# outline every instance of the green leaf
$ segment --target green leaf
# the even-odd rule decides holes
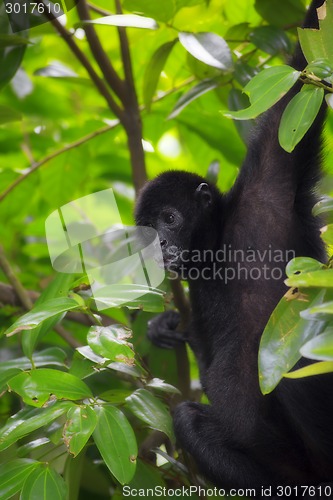
[[[331,93],[332,94],[327,94],[325,97],[326,102],[328,106],[332,109],[333,109],[333,94]]]
[[[288,104],[283,113],[282,116],[279,128],[279,140],[281,147],[290,153],[301,140],[309,129],[316,117],[320,109],[324,96],[324,89],[315,86],[305,85],[302,89]]]
[[[304,71],[306,74],[311,76],[315,76],[321,79],[325,79],[331,77],[333,73],[333,69],[328,60],[326,59],[319,59],[314,61],[307,65]]]
[[[224,72],[230,72],[233,68],[233,64],[231,52],[229,47],[225,40],[217,34],[205,32],[195,34],[187,32],[179,32],[179,38],[180,42],[187,51],[194,57],[200,61],[208,65],[216,68]]]
[[[292,277],[295,274],[299,275],[301,273],[305,273],[319,270],[323,268],[323,264],[315,259],[307,257],[296,257],[289,262],[286,267],[286,273],[288,277]]]
[[[300,317],[300,313],[310,305],[312,307],[323,302],[325,297],[325,290],[318,291],[310,289],[306,291],[306,295],[295,295],[294,299],[290,300],[290,292],[283,297],[273,312],[267,324],[261,339],[259,353],[259,375],[260,387],[263,394],[268,394],[277,386],[283,375],[291,369],[301,357],[300,350],[304,343],[318,334],[322,332],[326,322],[318,321],[308,321]]]
[[[95,24],[111,26],[124,27],[130,27],[146,29],[154,30],[158,29],[158,24],[154,19],[137,15],[131,14],[127,14],[123,15],[113,15],[102,17],[92,20],[83,21],[77,24],[79,26],[83,26],[91,24]]]
[[[333,319],[333,301],[329,301],[319,305],[314,305],[303,311],[302,311],[301,315],[304,319],[321,321],[324,320],[328,320],[328,321]]]
[[[284,374],[284,377],[294,379],[323,374],[329,373],[333,372],[333,362],[323,361],[324,362],[315,363],[297,370]]]
[[[55,420],[66,412],[73,404],[69,402],[56,402],[44,408],[27,408],[20,411],[8,419],[6,423],[0,430],[0,451],[5,449],[23,437],[44,426]]]
[[[64,427],[63,433],[64,443],[68,447],[70,452],[75,456],[79,454],[86,444],[95,429],[97,422],[97,416],[93,409],[88,406],[84,407],[75,406],[69,409],[67,416],[67,420]]]
[[[166,406],[156,397],[154,396],[148,391],[144,389],[138,389],[130,396],[125,399],[128,407],[136,417],[146,423],[149,427],[163,432],[172,440],[174,439],[172,421],[170,413]]]
[[[8,388],[21,396],[25,403],[32,406],[41,407],[48,401],[51,396],[55,396],[59,399],[79,400],[91,397],[92,393],[86,384],[78,378],[71,374],[51,369],[42,369],[44,368],[21,373],[8,381]]]
[[[291,44],[288,37],[284,31],[280,29],[275,26],[262,26],[254,29],[249,35],[249,40],[257,47],[263,51],[269,54],[274,55],[282,51],[289,52],[291,48]]]
[[[303,28],[298,28],[298,34],[301,47],[306,59],[309,63],[319,59],[326,59],[332,67],[333,65],[333,33],[332,29],[333,19],[333,3],[330,1],[326,1],[324,5],[317,10],[319,21],[319,30]]]
[[[20,500],[42,500],[40,499],[65,500],[68,498],[67,485],[61,476],[55,470],[48,466],[41,465],[41,466],[31,473],[25,482],[21,493]]]
[[[328,224],[321,229],[321,237],[326,245],[332,245],[333,247],[333,223],[329,224]]]
[[[54,279],[43,291],[37,300],[31,313],[35,310],[36,307],[40,307],[46,313],[48,308],[46,304],[51,300],[62,298],[69,300],[73,299],[67,299],[68,290],[73,280],[73,275],[62,273],[57,273]],[[60,312],[43,321],[40,325],[25,332],[22,338],[22,346],[24,354],[28,357],[31,358],[33,352],[37,344],[44,336],[51,329],[63,318],[64,312]]]
[[[218,181],[218,177],[220,172],[220,161],[218,160],[213,160],[210,164],[207,171],[206,178],[209,182],[216,185]]]
[[[272,106],[281,99],[299,78],[300,72],[286,65],[279,66],[275,66],[264,70],[253,78],[245,87],[243,91],[250,96],[251,106],[242,111],[230,111],[224,114],[226,116],[235,119],[242,120],[246,120],[254,118]]]
[[[150,312],[162,312],[164,309],[164,293],[158,290],[150,288],[144,285],[124,285],[121,284],[117,285],[112,285],[106,286],[98,290],[94,291],[94,300],[99,306],[99,308],[112,307],[119,307],[121,304],[131,309],[141,309]],[[136,295],[139,298],[133,299]]]
[[[74,300],[66,297],[62,298],[51,299],[43,303],[36,306],[30,311],[21,317],[10,327],[6,330],[5,334],[9,336],[23,330],[31,329],[39,325],[48,319],[71,310],[78,308],[78,303]]]
[[[90,328],[87,338],[88,343],[92,350],[102,357],[110,360],[119,361],[125,358],[130,359],[134,357],[134,352],[131,344],[128,343],[127,339],[133,335],[130,329],[120,325],[113,325],[109,327],[104,327],[94,326]]]
[[[236,110],[244,109],[244,107],[248,106],[249,102],[248,96],[247,96],[240,90],[234,88],[230,90],[228,97],[228,108]],[[247,144],[253,127],[253,120],[247,120],[242,121],[238,120],[235,120],[234,123],[240,136],[246,145]]]
[[[162,45],[155,51],[146,68],[143,79],[143,99],[145,107],[149,112],[151,105],[152,99],[155,93],[160,75],[164,67],[169,55],[177,40],[178,39],[168,42]]]
[[[193,101],[202,95],[215,88],[218,87],[218,81],[215,79],[208,79],[200,82],[180,97],[169,116],[168,115],[168,119],[172,119],[179,115],[181,111]]]
[[[9,368],[2,372],[0,372],[0,391],[1,393],[7,390],[8,389],[7,382],[12,378],[19,373],[20,373],[20,369],[16,368]]]
[[[309,272],[305,272],[300,274],[290,276],[285,282],[287,286],[296,287],[316,287],[320,288],[324,287],[331,288],[333,287],[333,269],[327,269],[325,270],[321,270]]]
[[[318,202],[314,205],[312,212],[314,216],[317,216],[322,214],[326,214],[330,215],[330,212],[332,212],[332,218],[333,216],[333,198],[329,197],[330,196],[325,196]],[[333,222],[333,218],[332,220],[329,220],[329,222]]]
[[[93,434],[94,439],[98,449],[106,465],[117,480],[122,484],[128,483],[134,477],[136,466],[137,452],[138,454],[136,439],[132,428],[123,413],[115,407],[110,405],[94,408],[98,417],[97,425]]]
[[[325,332],[312,339],[304,345],[301,349],[301,354],[305,357],[312,359],[318,360],[333,361],[333,327],[325,329]]]
[[[169,384],[158,378],[154,378],[148,382],[146,386],[152,389],[155,389],[162,392],[173,394],[180,394],[180,392],[177,388],[170,384]]]
[[[16,493],[20,491],[27,477],[31,474],[34,469],[39,466],[39,462],[33,460],[20,458],[22,459],[16,459],[6,463],[2,463],[0,466],[0,494],[1,500],[6,500],[12,498]]]
[[[54,365],[63,367],[66,366],[64,362],[67,356],[65,352],[61,349],[57,347],[51,347],[37,353],[33,355],[32,362],[29,358],[25,357],[18,358],[2,362],[0,366],[0,373],[14,368],[22,370],[27,370],[36,367],[48,365]]]

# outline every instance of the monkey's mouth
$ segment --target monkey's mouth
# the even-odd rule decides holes
[[[163,252],[163,266],[166,270],[170,271],[174,271],[178,269],[181,265],[182,261],[181,256],[181,251],[177,249],[177,252],[173,252],[171,253],[167,252]]]

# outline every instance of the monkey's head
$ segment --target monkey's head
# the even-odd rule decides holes
[[[211,244],[213,236],[212,232],[215,225],[212,220],[216,217],[217,208],[220,204],[221,195],[215,186],[207,183],[205,179],[195,174],[181,171],[167,171],[146,184],[139,194],[135,211],[136,225],[152,227],[158,232],[165,268],[169,270],[175,270],[189,262],[192,250],[201,250],[203,242]]]

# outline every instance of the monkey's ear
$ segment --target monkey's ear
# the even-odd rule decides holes
[[[210,189],[207,183],[201,183],[196,189],[195,196],[199,203],[205,208],[210,206],[212,202],[212,194]]]

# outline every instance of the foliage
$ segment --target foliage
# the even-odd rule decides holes
[[[1,158],[0,215],[4,222],[1,226],[0,266],[1,332],[2,362],[0,368],[1,408],[0,449],[0,495],[4,500],[20,493],[21,498],[122,498],[121,485],[129,484],[136,488],[159,486],[176,487],[190,485],[189,463],[175,453],[170,411],[184,393],[184,370],[177,360],[190,358],[190,374],[193,381],[199,377],[192,353],[163,352],[149,345],[145,335],[149,318],[165,307],[180,306],[167,281],[139,300],[119,308],[117,300],[132,289],[110,290],[107,307],[101,315],[93,306],[86,277],[53,272],[46,244],[44,224],[48,215],[72,200],[112,186],[124,224],[132,224],[135,193],[145,179],[168,169],[186,169],[208,177],[224,192],[231,187],[246,151],[245,145],[256,117],[279,100],[299,78],[305,89],[294,97],[282,118],[279,139],[286,151],[292,151],[313,121],[324,97],[332,108],[332,59],[332,31],[328,22],[333,12],[332,0],[327,3],[328,16],[319,32],[300,30],[301,43],[309,64],[302,72],[284,64],[295,45],[297,32],[293,27],[301,24],[305,10],[304,0],[233,0],[149,0],[97,1],[91,4],[81,0],[77,9],[68,1],[65,15],[52,22],[38,10],[30,15],[6,16],[4,1],[0,5],[0,94]],[[259,363],[262,392],[270,392],[302,355],[320,362],[290,376],[302,376],[333,371],[332,344],[332,265],[298,258],[287,266],[288,285],[293,287],[274,312],[263,335]],[[328,197],[314,209],[328,218],[322,235],[330,250],[333,243],[333,203]],[[332,165],[333,118],[330,114],[325,131],[327,165]],[[332,196],[332,166],[321,189]],[[151,463],[152,449],[158,458]],[[194,392],[191,397],[200,399],[201,395]]]

